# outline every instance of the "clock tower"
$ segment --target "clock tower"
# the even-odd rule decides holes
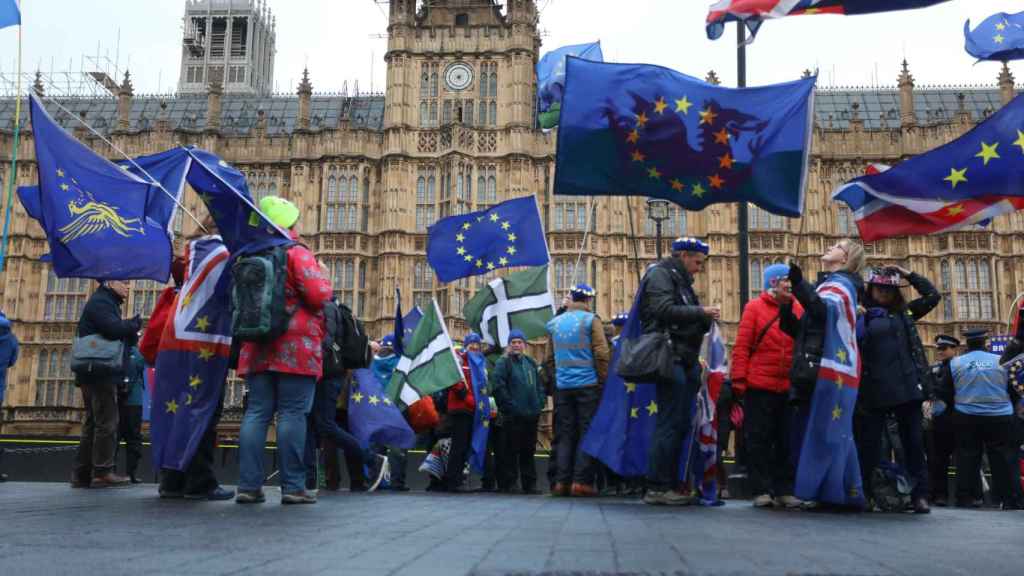
[[[444,286],[436,281],[425,261],[426,229],[440,218],[485,208],[512,198],[535,194],[544,203],[553,172],[554,138],[535,129],[536,67],[540,45],[536,0],[507,0],[504,10],[495,0],[390,0],[383,152],[381,171],[384,245],[396,247],[394,257],[382,249],[382,295],[397,283],[408,296],[403,304],[406,310],[414,303],[424,307],[433,293],[445,316],[460,316],[464,302],[491,274]]]

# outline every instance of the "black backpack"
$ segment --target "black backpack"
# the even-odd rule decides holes
[[[355,369],[368,368],[372,360],[372,353],[369,344],[369,339],[361,322],[355,318],[351,310],[346,305],[329,301],[324,306],[326,333],[322,343],[323,355],[323,378],[340,376],[347,369]]]
[[[286,309],[285,298],[287,275],[287,252],[291,245],[283,245],[259,252],[238,256],[232,267],[232,287],[231,296],[232,318],[232,335],[234,340],[252,342],[267,342],[275,340],[286,332],[292,315]]]

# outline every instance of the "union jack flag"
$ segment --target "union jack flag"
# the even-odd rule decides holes
[[[717,417],[715,399],[728,373],[727,354],[717,321],[705,336],[701,350],[701,358],[703,366],[701,387],[696,396],[692,431],[687,440],[682,465],[689,468],[688,473],[684,470],[683,478],[692,481],[699,494],[699,503],[708,506],[716,506],[724,504],[718,497],[717,479],[718,459]],[[695,447],[692,458],[688,456]]]
[[[753,36],[756,34],[763,20],[801,14],[846,14],[850,15],[921,8],[947,1],[948,0],[720,0],[710,7],[706,25],[709,39],[721,38],[726,23],[732,21],[743,21]]]
[[[174,304],[174,316],[165,326],[157,356],[155,389],[151,413],[154,469],[185,470],[220,403],[229,363],[231,339],[229,252],[219,236],[207,236],[189,243],[186,248],[187,266],[185,280]]]

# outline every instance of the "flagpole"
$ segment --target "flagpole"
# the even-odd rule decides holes
[[[0,244],[0,273],[4,270],[7,251],[9,227],[13,200],[14,183],[17,177],[17,162],[20,134],[21,87],[22,65],[22,26],[19,22],[18,33],[16,97],[15,118],[12,149],[11,167],[8,182],[4,220],[2,234],[2,244]]]
[[[748,303],[750,289],[749,266],[749,241],[748,204],[744,201],[737,203],[739,264],[740,298],[740,314]],[[746,88],[746,46],[747,44],[745,23],[741,20],[737,20],[737,84],[738,88]]]

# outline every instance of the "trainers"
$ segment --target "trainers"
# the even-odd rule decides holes
[[[306,490],[306,491],[294,493],[288,493],[282,494],[281,503],[286,505],[291,504],[311,504],[316,503],[317,499],[316,495],[314,492]]]
[[[218,501],[229,500],[235,497],[235,493],[219,486],[209,491],[202,493],[193,493],[185,494],[184,498],[188,500],[197,500]]]
[[[695,499],[691,496],[675,491],[660,491],[648,490],[643,500],[645,504],[654,505],[685,506],[692,504]]]
[[[765,508],[772,507],[774,503],[772,497],[768,494],[762,494],[753,499],[753,506],[756,508]]]
[[[580,483],[573,483],[571,486],[571,496],[576,497],[594,497],[598,495],[594,487],[588,484]]]
[[[130,481],[127,477],[117,475],[111,472],[103,475],[94,477],[91,482],[91,488],[120,487],[128,485]]]
[[[246,491],[238,490],[235,497],[235,502],[241,504],[248,504],[263,503],[265,500],[265,496],[261,490],[251,491]]]
[[[389,482],[390,478],[390,465],[388,459],[384,456],[376,454],[374,463],[370,471],[369,477],[372,481],[369,487],[364,491],[371,492],[376,491],[383,482]]]
[[[800,508],[804,502],[792,495],[785,495],[774,499],[774,505],[781,508],[791,509]]]

